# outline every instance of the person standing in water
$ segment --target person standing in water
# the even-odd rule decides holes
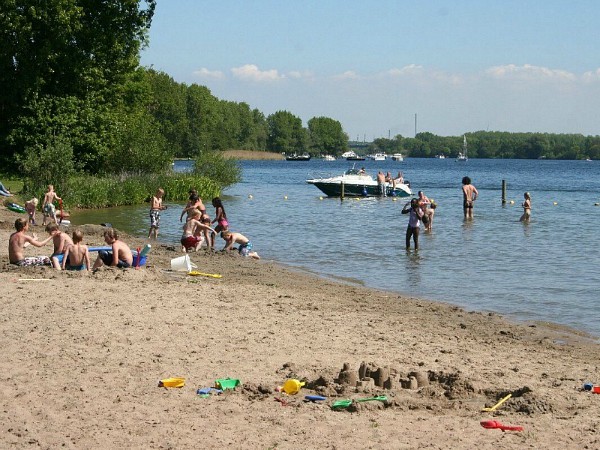
[[[463,204],[464,217],[471,219],[473,218],[473,212],[474,202],[478,196],[478,192],[475,186],[471,184],[471,180],[468,176],[464,176],[462,180]]]
[[[523,213],[521,217],[520,216],[520,221],[528,223],[530,221],[531,203],[531,197],[529,193],[530,192],[525,192],[524,195],[524,201],[522,204],[523,209]]]

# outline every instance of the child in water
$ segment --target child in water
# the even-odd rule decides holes
[[[404,208],[401,210],[402,214],[409,214],[409,219],[407,228],[406,233],[406,250],[410,250],[410,243],[411,237],[413,238],[415,250],[418,250],[418,243],[420,227],[420,222],[424,215],[424,214],[419,205],[419,199],[413,198],[410,203],[405,204]]]
[[[524,195],[524,201],[522,204],[523,210],[523,214],[520,219],[521,222],[528,222],[530,221],[531,201],[531,197],[529,193],[530,192],[525,192]]]

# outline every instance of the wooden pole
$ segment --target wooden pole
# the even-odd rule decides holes
[[[502,180],[502,204],[505,204],[506,202],[506,180]]]
[[[345,186],[344,182],[341,182],[341,200],[345,199],[344,198],[345,192]]]

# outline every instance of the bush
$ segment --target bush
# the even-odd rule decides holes
[[[218,151],[203,151],[198,157],[195,162],[194,169],[194,173],[201,176],[207,177],[217,182],[223,187],[229,186],[241,181],[241,170],[235,160],[229,159],[224,157],[222,152]]]
[[[66,206],[80,208],[97,208],[127,205],[140,204],[148,200],[156,191],[160,187],[165,190],[165,200],[178,201],[184,201],[188,199],[189,195],[188,191],[192,188],[196,189],[201,197],[210,199],[220,195],[220,186],[212,180],[193,174],[177,174],[165,175],[128,175],[100,177],[84,176],[77,176],[70,179],[66,188],[58,193],[63,197]]]

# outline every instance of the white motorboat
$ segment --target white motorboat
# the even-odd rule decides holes
[[[377,181],[372,176],[352,167],[342,175],[328,178],[319,178],[306,180],[307,183],[315,185],[319,189],[328,196],[333,197],[349,196],[358,197],[380,196],[381,195]],[[412,193],[409,182],[403,183],[386,183],[386,195],[393,197],[410,197]]]
[[[334,156],[330,155],[324,155],[323,158],[323,160],[328,161],[334,161],[337,159]]]
[[[391,158],[392,158],[393,161],[398,161],[400,162],[404,160],[403,155],[400,153],[394,153]]]

